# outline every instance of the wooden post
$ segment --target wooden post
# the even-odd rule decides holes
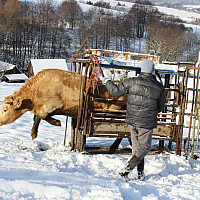
[[[82,126],[84,122],[85,110],[84,111],[85,107],[86,98],[87,94],[85,94],[86,83],[87,79],[87,73],[89,65],[87,64],[86,63],[85,76],[83,77],[81,76],[80,86],[79,103],[78,110],[78,114],[76,130],[75,148],[75,150],[78,149],[80,151],[82,151],[83,142],[84,138],[82,137],[83,133],[83,128]],[[80,73],[82,74],[83,69],[81,67],[81,69]]]

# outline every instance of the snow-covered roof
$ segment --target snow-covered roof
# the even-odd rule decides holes
[[[33,71],[34,75],[38,73],[38,72],[43,70],[46,69],[57,69],[68,70],[67,64],[65,59],[31,59],[31,61],[30,61],[32,65],[33,69]]]
[[[12,70],[15,66],[15,65],[1,61],[0,62],[0,71]]]
[[[157,64],[155,64],[155,69],[159,71],[167,72],[171,72],[174,73],[178,72],[179,68],[178,65],[163,64],[159,63]]]
[[[2,76],[6,77],[8,80],[13,81],[22,80],[26,80],[29,78],[24,74],[6,74]]]
[[[110,65],[121,66],[119,67],[123,66],[124,68],[128,67],[126,68],[136,68],[140,69],[140,66],[141,60],[125,60],[124,58],[120,59],[119,58],[115,59],[111,58],[100,58],[100,63],[104,65]],[[155,63],[155,69],[159,71],[166,72],[170,72],[175,74],[178,70],[178,65],[163,64],[159,63]]]

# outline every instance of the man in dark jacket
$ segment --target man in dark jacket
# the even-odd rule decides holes
[[[116,96],[120,96],[128,94],[128,98],[126,112],[126,122],[130,125],[130,129],[132,145],[132,149],[133,155],[124,168],[119,174],[124,178],[128,178],[129,172],[137,166],[138,174],[138,178],[142,181],[144,178],[144,158],[150,150],[151,146],[152,137],[153,129],[157,127],[157,114],[163,110],[165,103],[166,95],[164,86],[159,82],[156,79],[155,75],[151,74],[154,70],[154,64],[152,60],[143,59],[141,66],[141,74],[137,77],[129,78],[122,82],[118,84],[114,84],[110,79],[104,78],[102,82],[105,83],[107,88],[111,95]]]

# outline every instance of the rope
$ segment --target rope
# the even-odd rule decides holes
[[[98,78],[100,71],[102,75],[104,78],[103,72],[100,67],[100,63],[97,56],[95,54],[92,59],[92,63],[94,66],[93,65],[93,70],[88,81],[86,85],[86,91],[87,93],[89,89],[92,88],[95,90],[97,86]]]

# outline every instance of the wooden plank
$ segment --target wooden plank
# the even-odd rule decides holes
[[[173,129],[169,126],[158,126],[157,128],[153,130],[153,135],[160,136],[171,136],[172,130]]]
[[[179,105],[169,104],[165,104],[165,107],[179,107]]]
[[[101,134],[104,135],[112,135],[116,137],[121,135],[125,135],[130,136],[130,130],[129,132],[125,132],[119,131],[121,132],[113,131],[96,131],[92,134],[95,135]]]
[[[175,120],[175,119],[168,117],[158,117],[158,120]]]
[[[114,134],[108,135],[101,134],[95,135],[96,134],[89,136],[91,137],[102,137],[115,138],[129,138],[131,137],[127,137],[126,135],[112,135]]]
[[[170,113],[158,113],[158,115],[165,115],[176,116],[176,114]]]
[[[161,125],[172,125],[172,126],[176,125],[176,122],[164,122],[160,121],[156,124]]]
[[[91,116],[94,117],[110,118],[112,118],[125,119],[126,117],[126,115],[122,114],[117,114],[103,113],[91,113]]]
[[[119,119],[104,119],[100,118],[102,119],[98,118],[100,119],[93,119],[91,120],[95,123],[106,123],[111,125],[112,123],[116,124],[117,122],[117,124],[121,123],[125,123],[125,119],[123,120],[124,119],[117,120]]]
[[[94,130],[93,128],[94,132],[102,131],[103,132],[107,131],[105,132],[124,132],[129,133],[130,131],[128,125],[125,123],[120,123],[116,124],[112,123],[98,123],[94,122]]]
[[[95,109],[93,110],[92,111],[92,112],[96,112],[107,113],[126,113],[126,110],[119,110],[105,109]]]
[[[70,59],[70,62],[73,63],[75,62],[80,63],[89,63],[90,61],[90,59]]]
[[[126,103],[126,101],[114,99],[107,99],[99,98],[95,98],[94,101],[99,102],[103,102],[116,103],[121,103],[119,104],[123,103]]]
[[[110,123],[111,124],[105,123],[94,123],[93,131],[93,134],[110,134],[117,135],[126,134],[130,134],[130,130],[128,125],[125,123],[118,124]],[[163,125],[165,126],[158,125],[158,127],[153,130],[153,135],[162,136],[171,136],[171,134],[173,130],[171,126],[169,126]]]

